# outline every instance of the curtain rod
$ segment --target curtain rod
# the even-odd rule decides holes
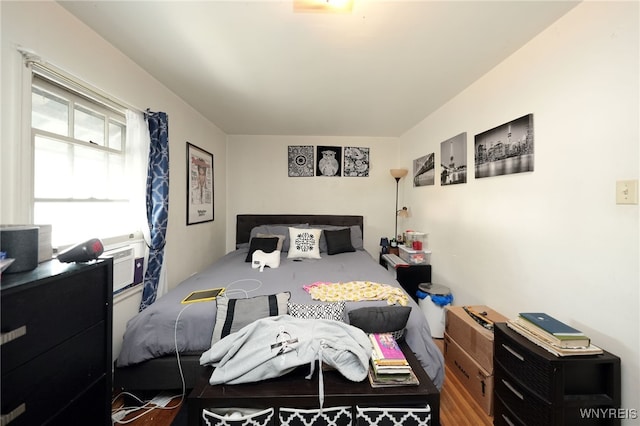
[[[74,90],[84,93],[93,99],[117,111],[128,110],[143,112],[143,110],[113,97],[105,92],[92,86],[88,86],[87,83],[62,69],[44,60],[36,53],[29,49],[20,46],[16,48],[23,57],[25,65],[40,75],[47,78],[56,80]]]

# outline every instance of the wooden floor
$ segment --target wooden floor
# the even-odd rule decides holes
[[[445,369],[445,380],[440,399],[440,412],[441,426],[488,426],[493,424],[493,417],[487,415],[482,409],[471,397],[454,375]],[[175,398],[166,407],[177,407],[171,410],[161,409],[152,410],[145,415],[143,410],[129,414],[122,420],[126,421],[143,413],[140,418],[127,424],[131,426],[170,426],[180,407],[180,398]],[[114,409],[121,407],[126,400],[122,397],[117,397],[113,404]],[[440,339],[435,339],[437,345],[442,351],[444,342]]]

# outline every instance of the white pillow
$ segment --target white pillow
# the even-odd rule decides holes
[[[303,258],[320,259],[319,243],[322,230],[310,228],[306,229],[294,228],[290,227],[289,229],[290,245],[287,258]]]

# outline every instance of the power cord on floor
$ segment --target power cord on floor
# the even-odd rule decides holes
[[[154,404],[152,400],[144,401],[133,394],[128,392],[122,392],[112,400],[112,405],[119,396],[130,396],[141,404],[140,406],[125,406],[112,410],[112,424],[127,424],[139,419],[154,410],[158,409],[171,410],[177,408],[183,403],[186,392],[186,387],[184,375],[180,359],[180,354],[178,349],[177,336],[178,324],[180,317],[184,311],[192,305],[188,303],[177,315],[174,327],[174,345],[176,354],[176,358],[181,380],[182,388],[182,393],[171,396],[169,400],[180,397],[178,403],[172,406],[163,406]],[[140,410],[144,410],[143,412],[127,420],[123,420],[127,415]]]
[[[174,345],[177,363],[180,375],[182,387],[182,394],[171,396],[170,399],[171,400],[179,396],[180,400],[175,406],[161,406],[153,404],[152,400],[144,401],[136,396],[128,392],[122,392],[112,401],[112,405],[119,396],[130,396],[141,404],[140,406],[125,406],[112,410],[112,424],[127,424],[139,419],[155,409],[165,409],[170,410],[179,407],[184,400],[186,392],[186,386],[182,366],[180,360],[180,353],[178,349],[177,336],[178,324],[180,317],[185,310],[193,304],[187,304],[177,315],[174,327]],[[243,293],[247,298],[249,293],[258,290],[262,285],[262,281],[251,278],[247,278],[234,281],[227,286],[227,293],[232,292]],[[258,283],[256,288],[248,290],[231,288],[233,285],[245,281],[253,281]],[[145,410],[131,419],[124,420],[125,416],[140,410]]]

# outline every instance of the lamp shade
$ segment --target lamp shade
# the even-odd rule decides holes
[[[390,169],[390,173],[395,179],[399,179],[404,177],[408,174],[408,170],[406,169]]]

